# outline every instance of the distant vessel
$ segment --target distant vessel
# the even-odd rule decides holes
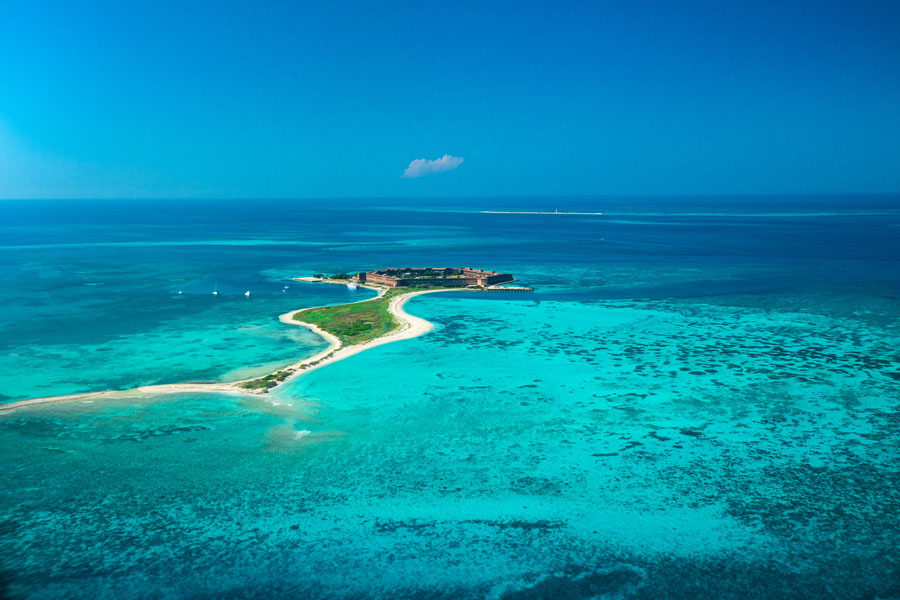
[[[178,295],[182,295],[183,293],[182,289],[181,291],[180,289],[178,292]]]
[[[358,288],[358,284],[355,282],[353,281],[351,281],[347,283],[347,288],[351,290],[355,290]]]
[[[250,297],[251,293],[249,290],[244,293],[245,296]]]
[[[219,293],[217,289],[217,282],[216,280],[214,291],[211,293],[214,295],[218,295]]]

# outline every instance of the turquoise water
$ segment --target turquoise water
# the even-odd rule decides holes
[[[645,216],[637,224],[525,219],[472,224],[464,206],[447,206],[443,212],[370,210],[352,229],[338,212],[291,225],[330,250],[235,245],[197,256],[205,246],[169,246],[165,256],[133,254],[151,275],[139,282],[122,275],[114,292],[81,291],[71,310],[85,325],[64,335],[40,322],[6,326],[8,348],[47,352],[62,344],[106,352],[117,369],[135,359],[134,378],[228,378],[232,364],[200,343],[189,356],[174,357],[194,339],[241,335],[218,350],[255,367],[314,351],[315,341],[274,320],[284,306],[344,301],[347,290],[283,283],[290,275],[347,268],[355,261],[462,263],[507,268],[539,291],[528,295],[446,294],[414,298],[406,308],[437,325],[426,337],[378,347],[306,375],[264,397],[185,395],[59,404],[0,414],[3,461],[0,528],[1,579],[10,598],[262,598],[271,596],[341,598],[884,598],[898,597],[900,353],[897,217],[886,207],[863,216],[808,216],[836,208],[798,202],[798,217]],[[54,360],[44,368],[56,386],[91,390],[104,368]],[[106,265],[107,258],[70,247],[33,249],[84,264]],[[112,317],[136,296],[148,298],[144,317],[124,323]],[[4,388],[29,397],[34,385],[3,368]],[[187,297],[173,298],[166,265],[178,265]],[[283,234],[268,223],[247,226],[254,239]],[[63,304],[73,288],[46,285],[42,292]],[[207,297],[210,278],[219,278],[220,298]],[[670,205],[652,205],[647,212],[674,213]],[[246,287],[260,288],[259,298],[239,296]],[[434,219],[450,220],[448,230],[435,230]],[[98,332],[89,323],[113,320]],[[142,369],[154,359],[164,370]]]
[[[272,312],[297,308],[298,297],[294,296],[290,301],[266,299],[242,306],[237,302],[202,301],[203,308],[188,315],[161,319],[152,329],[127,335],[114,335],[87,344],[71,341],[52,344],[34,344],[22,346],[0,358],[0,367],[5,373],[21,373],[4,387],[3,394],[8,399],[21,399],[87,391],[126,389],[142,385],[172,383],[187,381],[232,381],[268,373],[327,347],[322,338],[303,328],[289,328],[271,319]]]

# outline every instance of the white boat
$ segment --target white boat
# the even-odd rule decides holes
[[[250,297],[251,293],[249,290],[244,293],[245,296]]]
[[[181,291],[180,289],[178,292],[178,295],[182,295],[183,293],[182,289]]]
[[[216,280],[214,291],[212,293],[213,295],[217,295],[219,294],[217,288],[217,282]]]
[[[358,284],[355,282],[353,281],[351,281],[347,283],[347,288],[351,290],[355,290],[358,288]]]

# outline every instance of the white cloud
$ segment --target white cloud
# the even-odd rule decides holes
[[[453,170],[463,163],[464,158],[446,154],[440,158],[432,160],[427,160],[424,158],[416,159],[411,162],[402,175],[403,178],[415,178],[436,173]]]

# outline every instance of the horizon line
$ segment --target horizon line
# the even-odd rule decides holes
[[[267,200],[271,201],[302,200],[442,200],[465,199],[542,199],[621,198],[712,198],[716,197],[739,198],[815,197],[836,197],[845,196],[868,197],[900,196],[900,190],[889,192],[805,192],[735,193],[721,192],[699,193],[645,193],[623,194],[602,193],[594,194],[547,194],[455,195],[438,195],[416,196],[397,195],[347,196],[166,196],[127,196],[67,197],[63,196],[41,197],[0,197],[0,202],[7,201],[254,201]]]

